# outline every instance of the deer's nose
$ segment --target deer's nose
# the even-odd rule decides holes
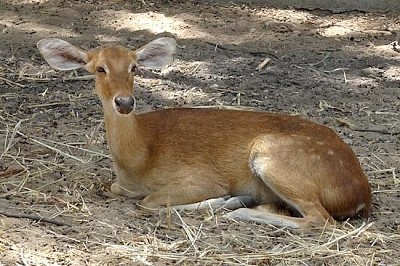
[[[123,97],[119,96],[114,98],[114,100],[117,111],[121,114],[127,114],[131,113],[134,109],[135,103],[135,99],[131,96]]]

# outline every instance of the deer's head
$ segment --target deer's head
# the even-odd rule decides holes
[[[37,45],[39,50],[49,64],[54,68],[60,70],[70,70],[80,68],[84,68],[91,73],[96,74],[95,82],[96,91],[104,106],[112,106],[118,114],[126,115],[131,113],[134,109],[135,101],[133,88],[135,75],[137,68],[141,66],[149,68],[161,68],[171,63],[176,44],[175,39],[164,37],[153,41],[136,50],[131,50],[127,48],[115,45],[99,48],[86,52],[67,42],[59,39],[51,38],[40,40]]]

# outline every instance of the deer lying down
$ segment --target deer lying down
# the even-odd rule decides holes
[[[178,108],[155,111],[139,115],[134,113],[135,102],[133,85],[136,67],[161,68],[170,63],[177,43],[171,38],[159,38],[134,51],[120,46],[109,46],[86,52],[62,40],[56,39],[44,39],[38,42],[38,48],[51,67],[60,70],[83,68],[96,75],[95,88],[102,103],[108,143],[115,169],[116,180],[111,187],[111,193],[144,200],[140,204],[146,208],[159,208],[189,204],[230,195],[253,199],[257,205],[253,208],[240,208],[228,213],[229,217],[239,220],[251,220],[279,226],[302,228],[325,225],[341,219],[359,217],[369,217],[371,212],[371,191],[367,180],[353,151],[329,128],[297,117],[274,113],[226,110]],[[279,211],[289,208],[291,216],[283,214]]]

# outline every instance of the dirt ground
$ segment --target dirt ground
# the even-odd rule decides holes
[[[0,6],[0,200],[0,244],[0,265],[302,265],[394,265],[400,261],[400,76],[400,50],[395,41],[399,39],[400,16],[394,13],[375,14],[354,12],[337,14],[319,10],[277,9],[265,6],[242,5],[230,3],[208,4],[204,1],[118,0],[109,1],[77,0],[1,0]],[[136,95],[139,112],[174,106],[210,106],[230,108],[265,110],[299,115],[333,128],[356,152],[369,179],[373,193],[373,215],[368,221],[352,220],[327,229],[291,230],[247,222],[237,222],[223,218],[223,210],[216,211],[148,214],[139,209],[135,200],[110,196],[108,190],[114,177],[105,139],[101,105],[93,91],[93,80],[83,71],[58,72],[50,69],[36,49],[37,40],[47,37],[59,37],[86,49],[113,42],[136,48],[159,36],[173,36],[180,46],[173,64],[163,71],[143,71],[136,81]],[[269,61],[260,69],[256,69],[263,60]]]

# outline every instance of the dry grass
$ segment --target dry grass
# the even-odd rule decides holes
[[[224,210],[201,212],[176,212],[149,214],[140,210],[134,201],[109,197],[102,184],[110,181],[106,176],[111,177],[110,162],[105,146],[102,125],[99,121],[92,121],[86,134],[81,129],[67,125],[63,129],[64,136],[46,138],[34,133],[45,129],[35,127],[34,116],[21,119],[3,109],[0,114],[2,143],[0,197],[4,205],[0,213],[4,217],[1,231],[0,250],[11,261],[18,261],[24,265],[44,265],[56,263],[75,264],[82,263],[108,265],[137,263],[143,265],[172,264],[193,265],[252,265],[259,264],[300,265],[321,264],[350,265],[371,265],[395,263],[400,245],[399,229],[387,229],[383,223],[376,224],[381,210],[377,209],[375,218],[370,221],[354,221],[341,223],[333,228],[316,229],[300,231],[249,223],[239,223],[221,218]],[[378,153],[361,158],[369,176],[375,199],[384,194],[390,196],[399,193],[397,170],[393,167],[385,168],[385,159]],[[37,104],[30,102],[27,108],[44,108],[55,107],[68,103],[64,99],[50,104]],[[12,98],[18,96],[7,94]],[[104,162],[100,167],[95,165]],[[79,97],[74,100],[79,103]]]
[[[355,150],[368,176],[373,191],[374,207],[371,219],[367,221],[353,220],[341,223],[332,228],[293,230],[245,222],[237,222],[223,218],[224,210],[149,213],[142,211],[134,200],[115,197],[108,192],[113,176],[110,157],[106,146],[100,104],[92,91],[92,77],[78,72],[57,73],[41,62],[32,62],[32,50],[25,50],[24,58],[16,58],[12,48],[10,58],[0,58],[0,265],[280,265],[396,265],[400,260],[400,203],[398,127],[400,123],[398,113],[399,100],[394,91],[398,68],[393,67],[393,56],[385,45],[373,45],[377,40],[383,43],[390,33],[381,24],[398,25],[398,17],[348,14],[331,15],[292,10],[279,10],[237,6],[211,7],[198,6],[202,11],[203,21],[193,6],[177,5],[149,13],[114,12],[113,8],[100,12],[85,2],[82,9],[90,12],[70,13],[75,27],[89,26],[86,34],[99,31],[100,40],[116,35],[123,40],[131,38],[132,32],[123,30],[137,26],[138,16],[166,19],[182,45],[179,61],[165,74],[144,75],[137,81],[138,109],[142,111],[149,107],[193,105],[202,107],[266,109],[304,115],[334,128]],[[359,72],[371,64],[390,67],[392,77],[378,76],[359,77]],[[67,27],[59,35],[69,33],[70,21],[65,21],[59,6],[42,12],[55,20],[54,10],[60,10],[60,23]],[[25,25],[19,16],[11,15],[7,20],[17,29]],[[329,39],[336,24],[348,30]],[[13,46],[26,46],[16,29]],[[38,10],[21,9],[28,19],[35,18]],[[85,20],[75,19],[81,13],[100,23],[91,25]],[[266,55],[272,59],[262,69],[255,71],[257,65],[265,60]],[[39,34],[48,35],[49,31],[37,29]],[[121,14],[127,24],[121,26]],[[112,5],[119,5],[123,1],[113,1]],[[78,43],[88,39],[76,37]],[[163,15],[174,14],[173,18]]]

